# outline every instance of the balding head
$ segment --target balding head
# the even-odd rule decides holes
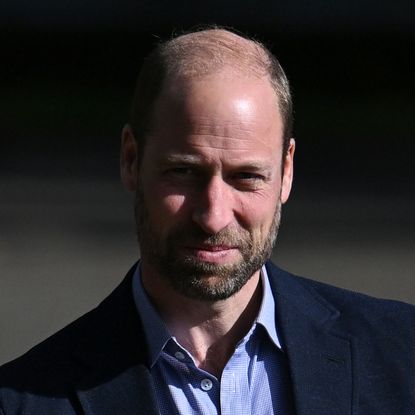
[[[143,149],[145,142],[145,138],[152,128],[154,105],[162,90],[166,85],[178,81],[200,79],[225,72],[232,75],[253,78],[267,78],[276,95],[276,104],[281,115],[284,127],[283,138],[284,142],[283,149],[287,150],[292,131],[292,103],[288,81],[277,59],[259,42],[245,38],[223,29],[208,29],[179,36],[157,46],[144,62],[138,78],[132,106],[130,123],[139,146]]]

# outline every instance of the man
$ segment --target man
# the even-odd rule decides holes
[[[415,413],[415,307],[392,301],[379,300],[294,276],[268,262],[276,237],[282,204],[287,201],[291,189],[295,143],[291,136],[291,101],[287,79],[275,58],[260,44],[224,30],[211,29],[180,36],[158,47],[146,61],[138,79],[130,123],[122,129],[121,174],[125,187],[136,194],[135,212],[142,258],[116,290],[100,306],[0,370],[0,414],[236,414],[365,415],[374,414],[407,415]]]

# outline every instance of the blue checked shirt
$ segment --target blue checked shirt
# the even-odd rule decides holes
[[[285,354],[282,350],[278,336],[275,317],[275,305],[265,266],[261,271],[263,298],[259,313],[256,320],[247,334],[237,345],[234,353],[226,364],[220,379],[197,367],[190,353],[171,335],[146,294],[141,283],[140,270],[138,265],[133,281],[134,301],[142,319],[148,348],[150,352],[150,368],[158,399],[160,415],[183,414],[187,415],[200,414],[217,415],[267,415],[274,414],[283,415],[292,414],[290,396],[290,383]]]

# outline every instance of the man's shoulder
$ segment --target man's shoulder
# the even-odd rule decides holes
[[[69,372],[65,370],[65,365],[70,364],[71,370],[74,368],[73,361],[77,353],[77,349],[89,341],[95,320],[96,308],[76,320],[32,348],[23,355],[0,367],[0,386],[2,386],[2,381],[5,379],[23,382],[28,381],[31,376],[42,377],[45,375],[45,379],[56,379],[56,376],[52,376],[52,372],[57,371],[58,374],[61,371]]]
[[[314,390],[325,398],[330,395],[331,391],[308,385],[313,381],[328,388],[350,383],[354,385],[358,401],[357,406],[362,413],[402,413],[409,414],[413,408],[415,381],[415,306],[398,301],[380,299],[294,275],[268,264],[267,269],[274,295],[278,322],[283,344],[292,363],[292,369],[307,377],[307,389]],[[331,371],[334,367],[328,368],[326,358],[339,363],[335,377]],[[323,382],[330,373],[332,377],[330,383]]]
[[[123,281],[100,305],[82,316],[42,342],[37,345],[20,357],[0,367],[0,388],[10,386],[15,389],[23,388],[28,384],[33,385],[38,384],[47,389],[55,390],[77,381],[85,372],[89,366],[109,365],[108,356],[114,356],[114,352],[121,348],[123,353],[116,353],[115,356],[119,356],[119,362],[130,357],[134,346],[139,351],[141,345],[139,341],[140,333],[140,322],[133,303],[131,289],[131,272]]]
[[[372,330],[377,332],[394,333],[405,330],[407,335],[412,337],[415,345],[415,332],[413,328],[415,324],[415,306],[401,301],[380,298],[338,287],[325,283],[316,281],[305,277],[292,274],[279,268],[270,262],[267,266],[272,279],[275,279],[276,286],[283,296],[296,296],[301,295],[305,292],[321,304],[335,311],[338,315],[337,321],[340,326],[348,330],[368,333]]]

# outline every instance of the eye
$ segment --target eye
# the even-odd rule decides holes
[[[251,181],[264,180],[264,177],[261,175],[257,173],[251,172],[239,172],[235,174],[234,177],[236,180],[247,181]]]
[[[188,166],[177,166],[175,167],[171,167],[165,170],[164,175],[168,177],[180,179],[185,179],[197,176],[197,172],[195,168]]]
[[[169,172],[173,174],[182,175],[190,175],[194,173],[194,170],[190,167],[175,167],[170,169],[169,168]]]
[[[246,171],[242,171],[236,173],[231,177],[235,187],[239,188],[244,191],[248,191],[257,190],[263,185],[266,180],[264,176],[258,173]]]

